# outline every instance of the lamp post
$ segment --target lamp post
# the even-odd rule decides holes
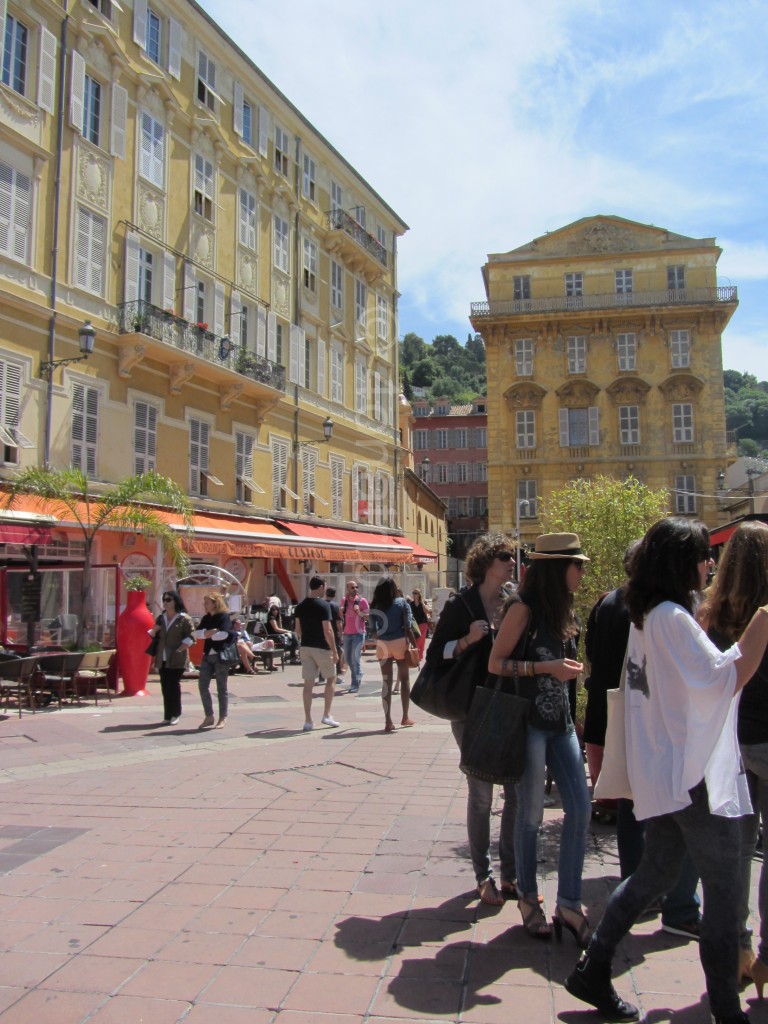
[[[518,499],[516,503],[516,538],[517,542],[516,559],[516,573],[518,585],[520,581],[521,559],[520,530],[520,521],[521,507],[525,505],[526,513],[531,505],[528,499]]]
[[[320,443],[326,443],[331,440],[335,424],[328,416],[323,423],[323,438],[313,439],[302,441],[294,438],[294,451],[297,452],[303,447]]]
[[[52,422],[53,384],[53,372],[57,367],[73,364],[87,359],[93,352],[96,334],[91,322],[87,320],[78,331],[80,355],[76,357],[71,357],[57,360],[52,358],[41,362],[39,372],[41,377],[47,377],[47,394],[44,445],[44,464],[46,468],[50,468],[50,449]],[[49,352],[52,356],[52,345]]]

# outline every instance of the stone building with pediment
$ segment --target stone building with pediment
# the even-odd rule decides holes
[[[718,474],[735,451],[726,441],[721,335],[739,303],[735,286],[718,287],[717,262],[721,251],[713,238],[693,238],[614,216],[599,215],[579,220],[506,253],[490,255],[482,270],[487,300],[472,304],[470,321],[485,342],[487,358],[489,528],[513,530],[519,515],[521,539],[530,543],[540,531],[539,501],[574,478],[602,474],[622,479],[632,475],[649,486],[669,488],[671,511],[698,516],[713,526],[722,518],[716,495]]]

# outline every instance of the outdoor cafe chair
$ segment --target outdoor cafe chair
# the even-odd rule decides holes
[[[9,707],[11,699],[17,702],[19,718],[22,718],[22,711],[25,706],[34,713],[36,709],[32,688],[32,683],[38,664],[38,657],[28,657],[3,660],[0,664],[0,698],[4,698],[6,711]]]
[[[55,695],[58,699],[58,708],[62,708],[62,700],[69,696],[75,698],[80,706],[80,696],[74,681],[74,677],[80,666],[84,656],[82,652],[66,653],[39,654],[39,669],[35,682],[37,688]]]
[[[112,698],[112,688],[109,682],[107,672],[111,659],[116,653],[115,649],[84,653],[80,664],[73,676],[73,683],[79,704],[81,686],[85,696],[90,696],[92,691],[96,704],[98,705],[99,688],[105,689],[110,703]]]

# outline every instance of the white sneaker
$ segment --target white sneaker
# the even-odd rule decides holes
[[[330,727],[338,727],[340,723],[339,723],[330,715],[321,717],[322,724],[326,725]]]
[[[304,723],[303,727],[303,731],[309,731],[313,730],[314,726],[312,721],[308,721]]]
[[[171,726],[178,724],[179,720],[178,716],[171,718],[168,724],[173,725]]]

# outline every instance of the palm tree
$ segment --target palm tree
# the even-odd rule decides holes
[[[158,539],[180,575],[186,570],[188,560],[182,545],[183,537],[167,524],[158,510],[146,503],[151,502],[180,515],[189,536],[192,530],[193,508],[186,495],[174,481],[153,471],[129,477],[99,493],[92,491],[92,481],[78,468],[52,469],[37,466],[24,469],[16,475],[4,502],[4,508],[12,509],[20,495],[31,495],[41,511],[77,524],[84,540],[84,563],[81,578],[81,614],[76,638],[78,646],[82,645],[90,630],[92,617],[92,551],[96,535],[104,527],[137,533]]]

